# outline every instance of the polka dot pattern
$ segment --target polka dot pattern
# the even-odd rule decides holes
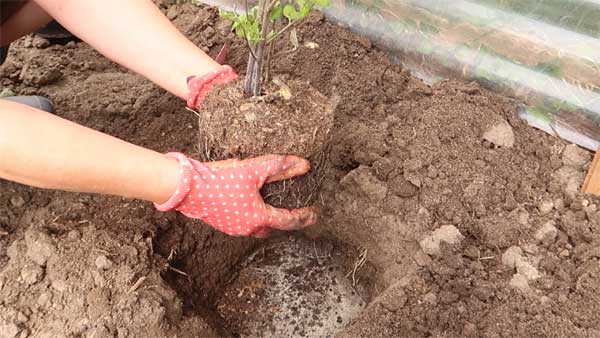
[[[288,221],[293,217],[293,213],[282,209],[275,209],[265,204],[259,192],[260,187],[265,183],[271,169],[277,167],[287,167],[283,164],[284,156],[274,157],[264,162],[258,162],[234,160],[222,161],[228,165],[221,165],[217,162],[202,163],[188,158],[184,155],[179,153],[170,153],[166,155],[176,159],[180,162],[181,178],[176,190],[166,203],[155,205],[158,210],[164,211],[175,209],[189,217],[200,219],[211,226],[230,235],[250,235],[262,232],[271,225]]]
[[[186,102],[188,107],[195,110],[201,103],[206,95],[214,86],[227,83],[234,80],[238,77],[235,71],[229,65],[221,65],[218,69],[214,70],[203,76],[194,76],[189,78],[187,82],[188,90]]]

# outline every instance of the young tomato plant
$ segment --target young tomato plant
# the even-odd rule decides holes
[[[221,16],[233,22],[232,29],[238,36],[246,40],[249,51],[248,65],[244,87],[244,94],[251,96],[261,96],[262,82],[268,78],[273,42],[284,33],[290,32],[290,38],[295,49],[298,45],[295,27],[301,20],[308,16],[314,6],[328,7],[330,0],[258,0],[258,5],[251,8],[246,7],[246,12],[242,14],[226,11],[219,12]]]

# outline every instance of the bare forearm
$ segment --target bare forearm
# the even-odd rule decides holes
[[[185,98],[187,88],[186,77],[192,75],[201,75],[217,68],[218,64],[181,34],[177,29],[158,9],[150,0],[36,0],[37,3],[65,27],[109,58],[132,70],[141,74],[178,97]]]
[[[99,193],[142,199],[160,203],[166,200],[174,191],[179,178],[179,166],[176,161],[167,158],[161,154],[123,141],[81,126],[60,118],[17,103],[0,101],[0,177],[33,186],[71,191]]]
[[[15,13],[9,17],[7,21],[3,23],[0,29],[1,32],[0,37],[0,46],[6,46],[11,42],[41,27],[51,21],[52,19],[43,9],[33,2],[27,2]]]

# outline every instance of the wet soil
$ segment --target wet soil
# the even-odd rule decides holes
[[[338,96],[327,170],[316,203],[322,210],[319,224],[303,233],[310,239],[340,243],[331,254],[343,257],[338,264],[365,299],[366,308],[336,329],[339,337],[599,337],[600,227],[599,198],[577,194],[592,157],[587,152],[531,128],[518,119],[515,102],[491,94],[474,84],[445,81],[429,87],[395,64],[368,41],[314,13],[297,32],[302,47],[293,52],[281,52],[272,72],[308,82],[326,97]],[[246,297],[231,297],[231,291],[260,280],[245,273],[247,267],[259,267],[260,262],[246,263],[249,255],[286,238],[286,233],[267,241],[228,237],[182,215],[156,212],[149,203],[112,197],[40,190],[0,180],[0,337],[168,337],[227,336],[242,330],[234,311],[248,306]],[[42,94],[53,99],[59,116],[160,152],[179,150],[199,158],[197,116],[184,109],[184,103],[138,76],[110,62],[83,43],[48,45],[28,36],[13,45],[8,60],[0,69],[0,85],[21,94]],[[242,44],[229,32],[229,24],[218,19],[217,11],[163,0],[158,3],[184,34],[214,56],[225,41],[232,43],[230,64],[242,74],[247,56]],[[251,324],[263,328],[267,320],[258,316]],[[291,48],[282,40],[275,50],[285,51]]]

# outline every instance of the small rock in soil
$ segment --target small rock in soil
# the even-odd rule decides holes
[[[43,270],[40,266],[28,264],[21,270],[21,277],[26,285],[32,285],[38,282],[42,279],[44,271]]]
[[[537,230],[534,236],[538,241],[543,243],[545,244],[549,244],[553,242],[556,238],[558,233],[558,229],[556,228],[555,223],[554,221],[548,221],[548,222],[544,224],[541,228]]]
[[[517,220],[520,225],[527,226],[529,223],[529,213],[525,210],[519,211],[517,219]]]
[[[564,200],[561,198],[557,198],[553,203],[555,209],[560,211],[561,210],[564,208]]]
[[[108,259],[105,255],[101,255],[96,258],[95,263],[96,267],[101,270],[107,270],[111,268],[113,263],[112,262],[112,261]]]
[[[489,128],[483,135],[483,138],[489,142],[497,146],[510,148],[514,145],[515,139],[513,128],[505,121],[503,121]]]
[[[128,335],[128,330],[125,328],[118,328],[117,331],[117,338],[126,338]]]
[[[569,250],[565,249],[564,249],[558,254],[562,257],[569,257],[570,255],[570,254]]]
[[[400,197],[407,198],[414,196],[418,193],[418,187],[414,185],[410,182],[405,179],[402,175],[397,175],[390,183],[389,181],[390,186],[390,190],[395,194]]]
[[[575,197],[579,191],[579,187],[583,182],[585,175],[582,171],[576,168],[568,166],[563,166],[554,172],[553,176],[558,182],[563,189],[566,194],[571,198],[575,198]]]
[[[50,293],[46,292],[39,294],[37,301],[37,305],[43,308],[49,305],[50,305],[50,303],[52,296]]]
[[[542,215],[544,215],[550,213],[554,207],[554,205],[553,201],[545,200],[542,200],[538,206],[538,209]]]
[[[16,322],[19,323],[23,323],[27,322],[29,318],[22,312],[21,311],[17,311],[16,316]]]
[[[506,266],[510,268],[515,268],[517,261],[521,260],[522,259],[522,255],[523,253],[521,248],[517,246],[511,246],[506,250],[502,256],[502,263]]]
[[[426,254],[422,251],[417,251],[414,256],[413,258],[416,264],[422,267],[428,266],[432,264],[432,259]]]
[[[514,274],[509,283],[509,285],[525,293],[529,293],[531,290],[528,283],[528,279],[524,276],[520,274]]]
[[[585,150],[574,144],[569,144],[564,148],[562,156],[562,161],[564,165],[581,169],[586,163],[590,161],[591,156],[589,152]]]
[[[522,258],[522,259],[516,262],[516,268],[518,273],[523,276],[529,280],[534,280],[539,278],[540,274],[536,268],[529,262],[524,258]]]
[[[440,255],[440,243],[444,242],[452,245],[459,244],[462,240],[464,238],[460,232],[455,226],[451,225],[444,225],[434,231],[431,235],[424,238],[420,243],[420,245],[423,251],[424,252],[429,255]]]
[[[32,44],[34,47],[42,49],[48,47],[50,44],[50,42],[46,39],[40,36],[36,35],[33,38]]]
[[[25,241],[27,248],[26,254],[32,261],[41,266],[45,266],[48,259],[53,256],[56,251],[56,247],[54,245],[52,240],[49,235],[40,231],[30,229],[25,232]]]
[[[429,292],[423,297],[423,301],[432,305],[435,305],[437,302],[437,297],[435,293],[433,292]]]
[[[532,280],[536,279],[540,277],[540,275],[536,268],[523,256],[523,252],[521,248],[516,246],[510,246],[505,252],[502,257],[502,263],[506,266],[510,268],[516,268],[518,274],[524,277],[528,280]]]
[[[25,201],[23,197],[19,195],[18,195],[11,197],[10,201],[12,206],[17,208],[22,207],[25,203]]]

